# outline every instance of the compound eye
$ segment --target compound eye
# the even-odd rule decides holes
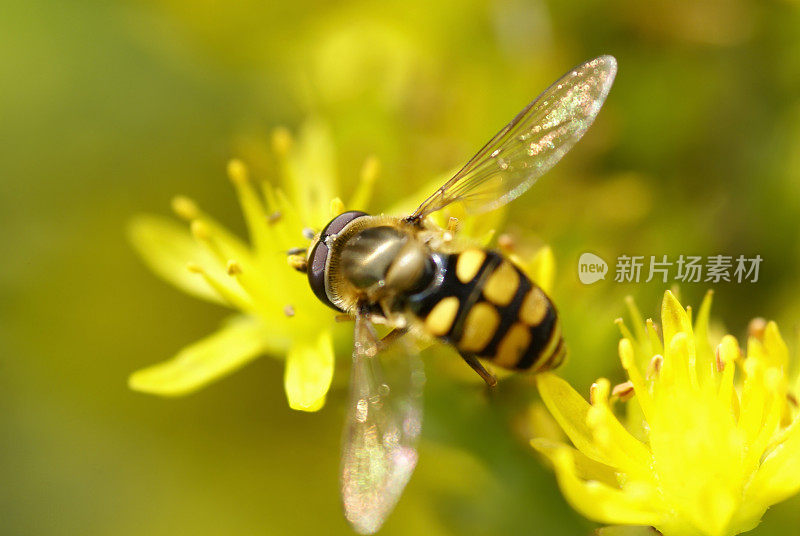
[[[325,282],[327,275],[327,271],[328,259],[330,251],[325,240],[330,236],[338,234],[346,226],[354,220],[367,214],[360,211],[348,211],[337,216],[323,229],[317,242],[314,246],[309,256],[309,261],[307,269],[307,273],[310,286],[315,295],[324,303],[334,309],[341,310],[331,302],[325,287]]]

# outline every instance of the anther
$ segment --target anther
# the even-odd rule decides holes
[[[334,319],[338,323],[349,322],[354,320],[353,316],[348,314],[337,314]]]
[[[786,396],[789,403],[796,407],[800,406],[800,405],[797,398],[794,394],[790,393],[787,393]]]
[[[271,225],[272,225],[280,221],[282,217],[282,213],[280,211],[276,211],[272,213],[267,217],[267,223]]]
[[[199,215],[199,209],[194,201],[187,197],[183,196],[175,196],[171,202],[171,207],[174,213],[179,217],[185,220],[190,221],[196,219]]]
[[[278,127],[273,130],[271,140],[272,149],[277,155],[282,156],[286,155],[292,147],[293,141],[291,133],[284,127]]]
[[[715,368],[717,372],[723,372],[728,364],[733,364],[734,361],[741,358],[741,351],[735,338],[727,334],[716,347],[715,350]]]
[[[498,238],[498,246],[502,251],[509,252],[513,250],[515,246],[515,242],[512,236],[506,233],[503,233]]]
[[[335,197],[330,204],[330,212],[332,217],[334,217],[345,212],[345,206],[343,201],[339,197]]]
[[[646,321],[646,325],[652,330],[654,334],[660,338],[661,338],[661,334],[660,332],[659,325],[655,323],[652,319],[648,318]]]
[[[651,360],[648,365],[647,369],[646,374],[647,379],[654,379],[659,373],[663,365],[663,361],[664,359],[662,355],[656,354]]]
[[[227,168],[227,172],[230,180],[235,184],[241,185],[248,181],[248,170],[245,164],[240,159],[231,159],[228,163]]]
[[[634,394],[634,385],[630,380],[623,383],[615,385],[612,390],[612,396],[616,397],[622,401],[626,401],[630,399]]]
[[[191,223],[190,228],[192,235],[199,240],[209,240],[209,232],[208,228],[206,224],[199,220],[193,220]]]
[[[759,340],[763,341],[764,336],[767,325],[767,321],[761,317],[756,317],[751,320],[748,325],[748,335]]]
[[[715,350],[715,361],[716,371],[720,373],[724,371],[725,367],[725,362],[721,355],[721,344],[718,344]]]
[[[228,276],[234,276],[242,273],[242,269],[240,264],[232,259],[228,261],[226,269]]]
[[[313,229],[307,227],[302,230],[302,233],[305,238],[309,240],[313,239],[315,237],[316,233]]]
[[[293,306],[289,304],[283,308],[284,315],[290,318],[294,316],[295,314],[295,310]]]
[[[287,257],[287,261],[290,267],[300,272],[307,272],[307,261],[305,257],[301,255],[290,255]]]

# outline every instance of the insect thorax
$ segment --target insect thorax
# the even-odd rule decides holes
[[[420,228],[399,219],[382,216],[364,216],[352,221],[335,236],[328,237],[329,258],[326,267],[326,292],[334,306],[344,311],[352,311],[356,305],[365,303],[379,305],[389,311],[400,304],[404,296],[420,290],[429,284],[435,273],[435,267],[429,246],[419,236]]]

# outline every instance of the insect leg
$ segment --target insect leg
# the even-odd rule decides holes
[[[448,231],[455,235],[459,227],[459,221],[458,219],[454,217],[450,217],[448,221],[447,228]]]
[[[497,385],[497,380],[495,376],[488,371],[485,368],[474,354],[461,353],[462,358],[470,365],[473,370],[478,373],[488,386],[493,387]]]
[[[409,331],[407,328],[395,328],[386,335],[379,340],[378,347],[379,351],[383,351],[390,346]]]

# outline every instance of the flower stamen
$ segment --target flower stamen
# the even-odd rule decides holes
[[[619,400],[624,402],[630,399],[634,394],[634,384],[630,381],[626,381],[626,382],[615,385],[612,390],[611,395]]]
[[[692,326],[691,309],[683,308],[672,293],[665,292],[661,315],[664,342],[659,341],[655,324],[649,321],[632,336],[622,324],[619,356],[629,380],[612,388],[610,400],[608,380],[601,379],[591,386],[588,405],[565,381],[546,374],[536,381],[543,401],[576,447],[549,443],[545,449],[533,444],[553,461],[563,492],[573,506],[591,518],[604,523],[642,525],[642,519],[667,536],[731,536],[754,528],[768,507],[800,491],[800,429],[796,393],[787,392],[795,380],[787,377],[788,350],[774,322],[751,321],[746,356],[734,337],[726,334],[714,348],[709,340],[708,328],[711,294],[707,294]],[[600,482],[575,464],[583,455],[615,473],[616,482]],[[625,420],[616,417],[609,404],[636,396],[626,407]],[[641,375],[649,356],[645,380]],[[631,315],[638,319],[638,311],[631,307]]]
[[[330,211],[331,217],[335,217],[344,212],[346,208],[344,203],[339,197],[335,197],[331,202],[330,207]]]
[[[663,365],[664,357],[660,354],[656,354],[650,361],[647,368],[646,373],[646,379],[651,380],[657,377]]]
[[[271,142],[271,146],[274,153],[279,156],[286,156],[291,149],[293,144],[293,138],[289,130],[284,127],[277,127],[272,131]]]
[[[515,248],[515,240],[509,233],[504,233],[498,236],[497,244],[500,250],[507,254],[512,252]]]
[[[252,304],[244,293],[235,292],[231,287],[223,283],[215,277],[208,273],[208,271],[202,266],[192,262],[188,262],[186,267],[190,272],[201,276],[206,282],[221,298],[227,302],[230,306],[245,310],[252,310]]]
[[[757,339],[763,342],[765,333],[767,326],[767,321],[762,317],[755,317],[749,322],[747,330],[749,336]]]
[[[176,195],[171,201],[172,212],[189,224],[189,233],[181,226],[157,217],[140,217],[131,225],[131,239],[148,264],[160,275],[191,294],[239,310],[216,333],[186,348],[169,361],[135,374],[131,381],[137,390],[161,394],[184,394],[200,388],[262,354],[285,356],[287,362],[284,383],[290,408],[316,412],[323,405],[333,373],[333,319],[330,313],[309,290],[306,280],[289,270],[282,260],[285,252],[289,266],[296,270],[305,271],[307,243],[330,218],[328,212],[342,213],[346,204],[336,197],[336,177],[335,148],[326,125],[319,121],[308,121],[295,141],[287,129],[278,127],[271,133],[270,144],[281,180],[280,188],[256,178],[242,160],[232,159],[227,163],[227,175],[240,203],[250,240],[244,241],[203,211],[191,198]],[[370,156],[363,164],[352,204],[358,209],[365,209],[380,170],[379,159]],[[308,341],[310,332],[320,333],[316,341]]]
[[[205,247],[219,262],[223,266],[227,266],[228,258],[213,238],[208,225],[202,220],[196,219],[191,222],[190,226],[190,230],[195,239]]]
[[[624,338],[619,341],[618,349],[621,363],[634,387],[634,389],[645,417],[652,414],[652,401],[644,379],[635,361],[633,345],[630,339]]]
[[[240,264],[234,259],[230,259],[227,264],[226,271],[229,276],[234,276],[238,275],[242,273],[242,269]]]
[[[606,378],[600,378],[590,386],[590,403],[595,406],[603,404],[607,401],[609,393],[610,383]]]
[[[190,198],[183,196],[175,196],[171,202],[171,207],[173,211],[177,216],[186,221],[191,221],[197,219],[200,215],[200,211],[196,203]]]

